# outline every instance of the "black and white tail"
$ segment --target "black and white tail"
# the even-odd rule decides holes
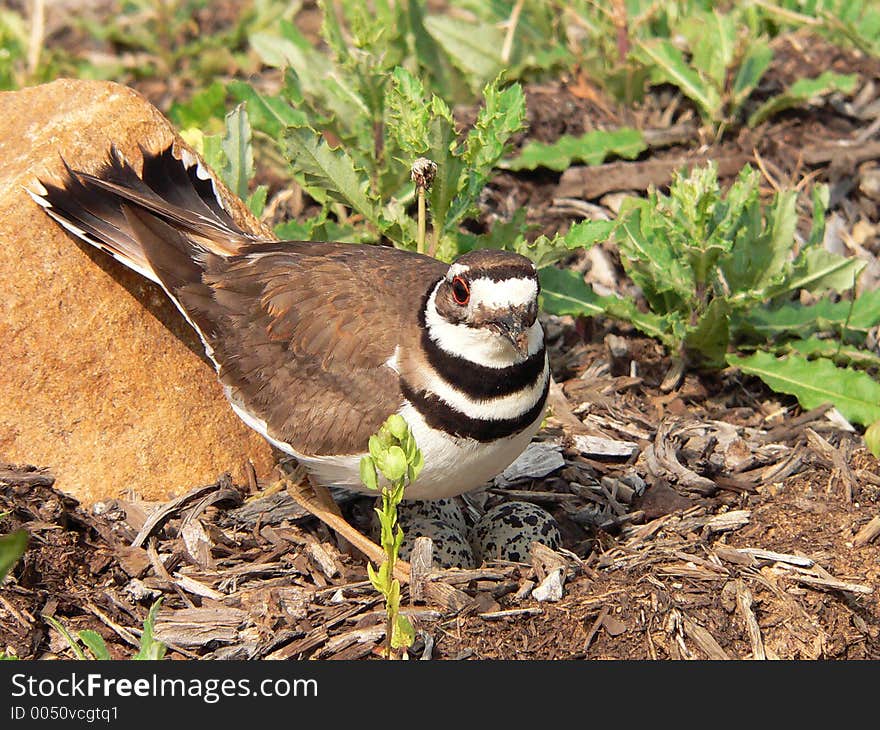
[[[147,257],[139,233],[144,223],[152,219],[184,234],[192,242],[218,255],[232,255],[246,245],[258,240],[238,227],[223,207],[211,175],[193,155],[182,149],[182,159],[177,159],[170,146],[158,153],[143,151],[143,172],[140,177],[115,148],[111,149],[106,165],[95,175],[73,170],[64,162],[66,174],[58,183],[39,180],[40,189],[28,190],[32,198],[59,224],[78,237],[111,255],[123,264],[156,283],[162,284]]]

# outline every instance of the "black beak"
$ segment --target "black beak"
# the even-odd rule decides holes
[[[499,331],[512,345],[519,355],[524,359],[529,356],[529,333],[530,325],[528,328],[519,316],[509,314],[495,321]]]

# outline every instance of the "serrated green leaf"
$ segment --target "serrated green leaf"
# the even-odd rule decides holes
[[[341,148],[332,148],[325,142],[320,134],[310,127],[291,127],[286,130],[283,137],[286,155],[292,166],[294,175],[298,181],[314,199],[323,205],[332,200],[345,204],[371,221],[376,220],[376,206],[367,191],[369,182],[365,174],[359,171],[350,155]]]
[[[23,530],[19,530],[6,535],[0,536],[0,584],[2,582],[10,570],[26,551],[29,537],[27,531]]]
[[[833,404],[847,420],[861,424],[870,424],[880,419],[880,384],[864,372],[850,368],[836,367],[831,361],[824,359],[810,360],[794,355],[778,358],[767,352],[758,352],[746,357],[727,355],[728,364],[738,368],[745,373],[757,376],[775,391],[795,396],[806,411],[827,403]]]
[[[841,75],[827,70],[817,77],[800,79],[794,83],[783,93],[770,99],[761,105],[748,119],[748,126],[754,127],[780,111],[803,104],[813,103],[833,92],[841,92],[847,94],[853,93],[858,82],[858,74]]]
[[[880,324],[880,289],[864,293],[852,302],[846,301],[833,302],[826,298],[808,306],[795,302],[787,303],[775,308],[761,307],[740,315],[741,321],[737,326],[769,339],[786,335],[805,337],[818,332],[828,332],[842,334],[845,340],[850,335],[863,339],[870,329]]]
[[[849,345],[845,345],[835,339],[824,339],[817,337],[809,337],[811,338],[788,340],[773,350],[779,355],[792,353],[796,353],[809,359],[820,357],[830,360],[839,365],[851,364],[861,368],[874,367],[880,367],[880,355],[872,351]]]
[[[854,287],[857,278],[866,265],[864,261],[839,255],[818,247],[805,249],[794,263],[791,274],[784,283],[770,289],[768,294],[773,297],[785,296],[803,289],[816,295],[832,289],[841,292],[846,291]]]
[[[105,642],[102,636],[93,630],[80,630],[77,635],[84,645],[89,649],[96,660],[110,660],[111,658]]]
[[[608,240],[617,225],[614,221],[599,221],[585,220],[572,225],[568,232],[563,235],[556,235],[551,239],[543,234],[530,243],[522,236],[517,238],[509,237],[510,244],[504,247],[530,258],[538,269],[549,266],[575,250],[582,249],[587,250],[597,243]]]
[[[456,159],[459,176],[456,182],[456,193],[442,219],[442,232],[451,235],[460,220],[472,209],[492,170],[505,151],[508,140],[512,134],[521,128],[525,117],[525,98],[520,84],[514,84],[500,92],[498,88],[501,79],[496,79],[484,88],[485,103],[478,114],[476,122],[466,137],[463,151]]]
[[[526,144],[517,157],[505,161],[499,166],[506,169],[517,170],[527,169],[532,170],[542,167],[562,172],[574,163],[597,165],[614,156],[626,159],[634,159],[646,149],[647,145],[641,132],[631,128],[621,128],[613,131],[596,130],[590,131],[579,137],[564,135],[555,142],[549,144],[531,141]]]
[[[396,67],[392,73],[392,82],[388,93],[386,102],[389,118],[389,131],[395,138],[402,151],[414,158],[425,155],[428,151],[428,127],[431,117],[430,106],[426,101],[425,88],[420,80],[403,67]]]
[[[640,312],[633,300],[610,296],[604,297],[597,295],[576,272],[548,267],[539,270],[542,295],[542,309],[547,313],[560,315],[567,314],[588,316],[598,316],[605,315],[615,317],[631,323],[647,335],[655,337],[668,346],[672,346],[675,341],[672,336],[674,328],[672,316],[662,317],[652,313]]]

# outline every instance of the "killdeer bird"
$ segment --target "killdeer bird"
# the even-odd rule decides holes
[[[457,495],[479,487],[509,465],[525,448],[542,421],[550,380],[542,328],[537,319],[539,286],[535,266],[524,256],[496,250],[468,252],[450,265],[416,253],[378,246],[260,239],[241,230],[224,209],[209,172],[185,150],[177,158],[170,147],[157,154],[145,153],[141,176],[114,150],[97,176],[67,169],[61,182],[44,181],[31,195],[59,225],[160,285],[198,334],[237,415],[280,450],[295,457],[307,468],[314,484],[366,491],[359,479],[359,464],[369,438],[393,412],[407,420],[426,461],[418,480],[407,489],[406,499],[427,500]]]

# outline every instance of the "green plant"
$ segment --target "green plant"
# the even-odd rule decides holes
[[[863,346],[867,330],[880,322],[880,294],[868,293],[851,302],[833,303],[824,298],[809,306],[792,298],[803,290],[817,297],[853,289],[864,263],[827,252],[822,245],[828,190],[823,186],[814,187],[812,228],[806,240],[796,241],[796,191],[779,192],[766,208],[759,199],[759,174],[746,166],[725,195],[720,190],[713,164],[675,177],[668,196],[652,190],[647,199],[629,199],[613,229],[625,271],[644,296],[644,307],[627,298],[598,296],[576,273],[545,266],[541,271],[544,310],[557,314],[610,315],[627,321],[664,343],[675,357],[699,366],[719,368],[731,364],[758,375],[771,387],[797,396],[806,407],[821,397],[832,401],[846,417],[863,424],[880,418],[880,395],[871,376],[855,367],[875,367],[879,360]],[[733,346],[744,352],[759,350],[750,355],[729,353]]]
[[[848,43],[868,54],[880,55],[880,8],[874,0],[752,0],[755,9],[759,14],[761,23],[773,32],[794,28],[808,28],[812,32],[821,34],[836,42]]]
[[[46,620],[63,636],[78,660],[110,660],[111,656],[104,640],[98,633],[92,630],[84,630],[78,631],[75,638],[57,619],[51,616],[45,616]],[[130,658],[134,660],[161,660],[165,655],[167,648],[164,644],[154,638],[154,626],[157,614],[162,602],[161,597],[152,605],[144,622],[139,643],[139,651]]]
[[[386,658],[392,658],[394,650],[409,648],[414,638],[414,630],[407,617],[400,613],[400,583],[394,576],[394,570],[404,535],[397,518],[397,507],[403,498],[405,487],[415,481],[424,465],[423,457],[405,420],[400,415],[391,415],[369,442],[369,455],[362,458],[360,466],[361,481],[370,489],[379,490],[379,473],[389,484],[382,486],[382,509],[376,509],[381,528],[381,544],[385,552],[385,560],[378,570],[368,563],[368,574],[372,585],[384,596],[387,621],[386,640]]]
[[[499,166],[505,169],[516,170],[533,170],[539,167],[560,171],[567,169],[572,163],[581,163],[589,165],[597,165],[602,163],[609,157],[614,156],[633,160],[647,148],[643,135],[639,130],[624,127],[613,131],[599,130],[590,131],[579,137],[564,135],[554,142],[549,144],[532,141],[527,142],[514,158],[503,161]]]
[[[252,89],[234,85],[232,89],[250,102],[255,126],[281,135],[283,152],[290,165],[293,176],[324,209],[312,224],[323,225],[332,211],[348,230],[347,240],[373,240],[383,236],[399,247],[415,248],[417,229],[406,208],[416,197],[410,169],[416,158],[428,158],[438,166],[428,199],[433,229],[432,253],[447,260],[471,248],[498,246],[498,239],[491,232],[480,237],[462,233],[459,225],[474,210],[477,197],[506,149],[508,138],[523,125],[525,102],[522,90],[516,83],[503,90],[498,79],[484,88],[484,103],[471,130],[459,142],[450,108],[438,95],[428,95],[422,83],[403,67],[394,67],[383,81],[381,92],[370,82],[356,90],[352,80],[348,99],[359,100],[357,108],[334,117],[329,126],[333,136],[346,144],[332,147],[315,110],[306,104],[295,105],[295,94],[282,99],[266,97]],[[365,73],[349,73],[343,65],[334,76],[338,79],[362,79]],[[283,228],[278,235],[286,236],[289,232]]]
[[[28,539],[28,533],[24,530],[19,530],[12,533],[0,536],[0,585],[5,578],[7,574],[24,553],[27,547]],[[0,515],[0,519],[5,518],[5,513]]]
[[[248,72],[256,70],[256,59],[246,49],[247,36],[272,25],[282,18],[292,18],[297,5],[276,0],[256,0],[235,4],[233,18],[217,27],[205,27],[210,0],[123,0],[109,21],[85,15],[77,22],[96,39],[133,52],[130,56],[134,59],[123,66],[118,59],[121,54],[115,54],[116,59],[106,68],[96,70],[103,75],[122,76],[127,73],[142,77],[175,75],[179,78],[199,82],[233,71]]]
[[[681,23],[678,29],[685,41],[690,57],[689,62],[682,51],[670,38],[654,38],[638,42],[634,54],[650,71],[650,78],[655,83],[671,83],[695,103],[704,121],[715,126],[719,132],[736,121],[745,101],[757,86],[770,64],[773,54],[766,40],[754,35],[749,28],[741,25],[735,13],[710,12],[696,12]]]

